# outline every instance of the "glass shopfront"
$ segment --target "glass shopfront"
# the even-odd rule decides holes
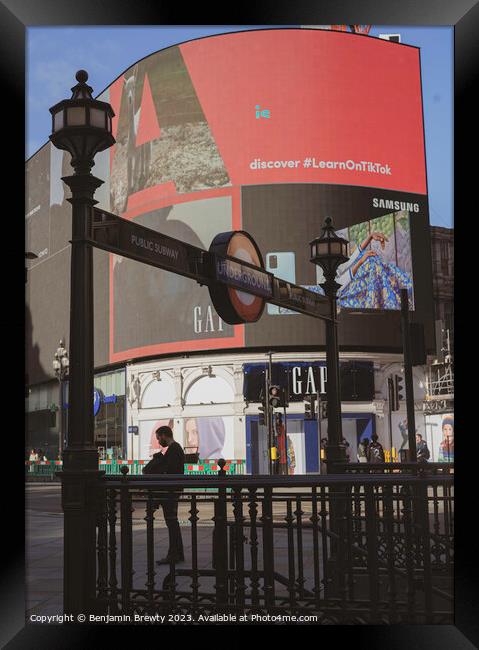
[[[285,432],[286,441],[285,448],[288,475],[295,475],[315,473],[325,473],[324,463],[320,462],[321,440],[327,438],[327,421],[307,420],[301,413],[287,414]],[[261,424],[257,415],[246,416],[246,468],[248,474],[269,474],[268,462],[267,429]],[[357,447],[360,440],[366,437],[370,439],[375,430],[375,415],[371,413],[354,413],[342,412],[342,425],[343,437],[348,444],[345,451],[350,462],[357,462]]]
[[[59,405],[59,383],[55,381],[39,385],[31,388],[25,402],[25,416],[26,420],[25,433],[25,443],[26,451],[25,458],[28,459],[32,450],[36,450],[41,455],[50,460],[58,458],[58,448],[60,420]]]
[[[100,460],[112,460],[126,458],[125,442],[126,438],[126,410],[125,369],[98,374],[94,378],[94,395],[93,399],[94,417],[94,441],[98,449]],[[68,409],[68,383],[65,383],[65,402]],[[65,437],[68,439],[68,430]]]
[[[324,473],[325,467],[321,460],[321,447],[327,437],[327,420],[306,419],[301,404],[310,395],[320,394],[325,400],[327,379],[326,365],[324,361],[290,361],[271,363],[272,383],[284,389],[288,406],[286,410],[280,409],[286,425],[279,435],[275,424],[273,447],[279,448],[279,456],[273,472],[291,475],[314,473]],[[373,363],[368,361],[343,361],[340,365],[341,395],[344,402],[349,403],[349,409],[354,410],[353,403],[372,403],[375,393]],[[246,419],[246,462],[247,472],[253,474],[268,474],[268,429],[261,423],[258,415],[249,415]],[[346,453],[350,462],[356,462],[358,442],[365,437],[370,437],[375,431],[375,414],[371,412],[348,412],[343,406],[342,421],[343,436],[346,446]],[[265,380],[265,375],[268,365],[264,363],[244,363],[244,398],[249,403],[260,403]]]

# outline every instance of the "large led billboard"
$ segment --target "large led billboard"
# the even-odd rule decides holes
[[[394,348],[401,343],[396,329],[400,287],[406,287],[419,320],[432,322],[432,296],[419,49],[361,35],[309,29],[281,29],[243,32],[196,40],[163,50],[138,62],[113,82],[100,98],[110,102],[115,112],[114,124],[115,146],[98,157],[93,172],[107,182],[98,193],[99,207],[206,249],[218,232],[241,229],[250,233],[260,247],[268,269],[280,277],[313,288],[322,280],[309,260],[309,241],[319,235],[325,216],[332,216],[334,225],[350,242],[351,261],[341,270],[341,342],[344,346]],[[207,289],[189,280],[118,256],[96,253],[96,360],[97,365],[157,354],[258,346],[307,346],[324,344],[324,331],[313,319],[269,306],[256,324],[230,326],[215,314]],[[42,174],[32,168],[47,165],[50,177],[49,219],[60,210],[66,219],[69,207],[59,178],[68,172],[68,156],[47,146],[29,161],[27,188],[30,198],[27,230],[30,250],[42,245],[35,222],[46,216],[31,203]],[[52,262],[49,274],[66,273]],[[44,282],[49,256],[42,258]],[[69,242],[62,224],[64,246]],[[32,263],[32,279],[38,266]]]

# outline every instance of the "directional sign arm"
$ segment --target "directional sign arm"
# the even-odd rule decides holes
[[[326,297],[304,288],[276,277],[274,277],[273,284],[273,296],[268,302],[294,311],[326,320],[330,320],[330,306],[329,301]]]

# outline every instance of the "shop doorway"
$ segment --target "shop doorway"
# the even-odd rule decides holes
[[[365,438],[371,439],[372,434],[375,433],[375,418],[373,414],[352,414],[348,413],[343,415],[342,420],[342,426],[343,436],[349,444],[347,451],[349,458],[349,462],[353,463],[357,462],[357,450],[359,442]]]
[[[268,452],[268,447],[267,443],[268,437],[267,427],[259,424],[258,418],[248,418],[247,425],[247,473],[255,475],[269,473]]]
[[[288,467],[288,475],[297,475],[306,474],[306,459],[305,442],[304,419],[293,419],[287,418],[287,445]]]
[[[287,415],[287,441],[288,475],[295,475],[311,473],[317,473],[319,469],[319,452],[317,426],[316,422],[309,422],[297,415],[291,416]],[[258,416],[247,416],[246,421],[246,471],[250,474],[269,474],[268,453],[268,434],[267,429],[264,425],[260,425]]]

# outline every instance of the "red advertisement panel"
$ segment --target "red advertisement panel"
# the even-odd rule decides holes
[[[185,43],[180,49],[201,106],[232,184],[258,184],[304,182],[358,185],[425,194],[426,188],[419,49],[376,39],[329,31],[295,29],[246,32]]]

